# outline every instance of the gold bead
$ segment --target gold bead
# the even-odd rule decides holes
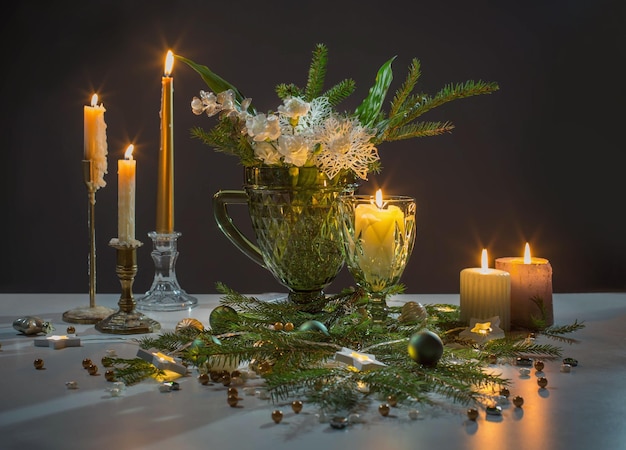
[[[88,358],[84,358],[82,362],[82,367],[86,369],[92,364],[92,361]]]
[[[544,388],[547,386],[548,382],[547,378],[543,377],[539,377],[537,380],[538,385],[542,388]]]
[[[66,330],[67,333],[70,334],[75,334],[75,330],[76,331],[74,326],[68,326]]]
[[[278,331],[282,331],[284,327],[282,323],[280,322],[276,322],[274,325],[274,330]]]
[[[524,399],[520,396],[518,395],[513,398],[513,402],[516,407],[522,407],[523,403],[524,403]]]
[[[114,371],[109,369],[105,371],[105,379],[110,382],[115,381],[115,375]]]
[[[398,401],[396,396],[394,395],[389,395],[387,398],[387,403],[392,407],[393,407],[397,406]]]
[[[501,395],[507,398],[510,396],[510,392],[508,388],[504,387],[500,389],[500,395]]]
[[[281,422],[283,418],[283,412],[279,410],[274,410],[271,415],[273,421],[277,424]]]
[[[544,362],[541,360],[537,360],[534,362],[534,366],[537,371],[543,371],[544,367]]]
[[[293,411],[297,414],[299,414],[301,411],[303,407],[303,402],[298,400],[296,400],[292,402],[291,406]]]
[[[39,358],[38,358],[34,360],[34,367],[38,370],[39,370],[43,369],[44,365],[44,363],[43,359]]]
[[[229,395],[233,395],[238,396],[238,391],[237,389],[233,387],[229,387],[227,391],[228,396]]]
[[[98,371],[98,367],[96,365],[92,364],[87,368],[89,374],[92,375],[97,375]]]
[[[198,380],[202,385],[206,385],[209,383],[210,379],[209,375],[207,373],[203,373],[198,376]]]
[[[467,410],[467,415],[470,420],[475,421],[478,417],[478,411],[477,409],[472,407]]]
[[[386,404],[381,404],[378,409],[380,414],[385,417],[388,416],[389,412],[390,412],[390,408],[389,404],[385,403]]]
[[[284,326],[284,331],[285,331],[289,332],[294,330],[294,324],[290,322],[287,322]]]
[[[232,407],[236,407],[238,403],[239,399],[237,395],[228,394],[227,400],[228,404]]]

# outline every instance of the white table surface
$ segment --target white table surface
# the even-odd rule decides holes
[[[34,346],[34,338],[18,334],[11,325],[17,317],[33,315],[52,322],[56,328],[55,334],[65,334],[68,325],[60,319],[64,311],[89,304],[86,294],[0,294],[0,449],[205,449],[359,449],[507,449],[511,450],[568,449],[626,449],[626,293],[554,294],[555,324],[566,325],[576,320],[583,321],[585,328],[572,334],[579,342],[571,345],[563,343],[564,356],[576,358],[580,364],[569,373],[560,372],[560,360],[547,362],[543,372],[548,381],[547,389],[539,389],[534,368],[530,377],[521,378],[517,366],[501,365],[496,368],[512,381],[511,396],[520,395],[525,399],[522,409],[504,404],[502,417],[486,416],[482,410],[476,422],[468,421],[463,405],[453,409],[421,407],[419,420],[410,420],[406,407],[394,408],[387,418],[378,414],[375,401],[370,411],[360,415],[363,422],[339,431],[318,420],[316,407],[305,404],[301,414],[293,414],[289,404],[275,405],[256,396],[240,395],[243,399],[235,409],[227,405],[224,385],[205,386],[198,383],[194,374],[178,379],[181,390],[161,393],[158,381],[148,380],[128,387],[121,396],[112,397],[100,363],[107,350],[115,350],[119,357],[135,358],[138,347],[136,339],[145,335],[121,335],[101,334],[91,325],[74,325],[82,346],[57,349]],[[210,312],[219,302],[218,295],[196,295],[200,304],[190,311],[145,313],[163,325],[159,333],[170,330],[184,317],[194,317],[207,324]],[[458,304],[459,295],[403,295],[394,300]],[[119,295],[99,294],[96,304],[116,308]],[[83,358],[89,358],[100,367],[99,376],[91,376],[82,366]],[[284,410],[284,419],[279,425],[270,420],[272,409]],[[37,357],[45,360],[45,370],[36,370],[32,364]],[[71,391],[64,384],[75,380],[80,388]]]

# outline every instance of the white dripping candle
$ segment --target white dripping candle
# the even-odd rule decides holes
[[[131,143],[128,147],[125,153],[125,158],[118,160],[118,238],[120,243],[132,243],[135,239],[135,196],[136,174],[136,162],[133,158],[132,154],[134,147]]]

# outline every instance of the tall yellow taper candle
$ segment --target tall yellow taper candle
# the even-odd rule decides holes
[[[171,76],[174,60],[172,51],[168,51],[165,61],[165,67],[164,74],[162,78],[161,121],[161,145],[159,155],[157,202],[156,233],[167,234],[174,232],[174,151],[173,128],[173,78]]]

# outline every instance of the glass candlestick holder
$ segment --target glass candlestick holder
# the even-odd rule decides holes
[[[137,240],[130,243],[120,243],[118,239],[112,239],[108,245],[116,249],[116,272],[121,284],[122,290],[120,299],[118,303],[119,310],[95,325],[96,330],[104,333],[119,334],[139,334],[152,333],[160,330],[161,326],[158,322],[136,311],[136,303],[133,296],[132,289],[133,283],[138,270],[137,263],[137,248],[143,244]]]
[[[151,232],[147,235],[153,240],[153,247],[152,256],[155,266],[155,275],[151,288],[144,296],[137,300],[137,308],[141,310],[158,311],[176,311],[194,308],[198,304],[198,299],[186,293],[180,286],[176,277],[175,266],[178,257],[177,244],[177,240],[182,234],[175,231],[171,233],[163,233]]]
[[[104,319],[115,311],[107,307],[96,305],[96,257],[95,234],[95,209],[96,199],[95,197],[98,187],[95,182],[94,163],[90,160],[82,160],[83,179],[87,189],[88,199],[87,222],[89,233],[89,249],[90,247],[88,262],[89,284],[89,305],[77,307],[64,312],[62,316],[63,321],[70,323],[89,324],[94,324]]]
[[[374,321],[383,321],[387,316],[388,309],[386,302],[390,289],[397,285],[404,271],[413,249],[416,233],[416,204],[414,198],[406,196],[375,197],[366,195],[355,195],[345,194],[340,197],[339,208],[342,225],[343,247],[347,268],[357,283],[367,294],[367,308]]]

